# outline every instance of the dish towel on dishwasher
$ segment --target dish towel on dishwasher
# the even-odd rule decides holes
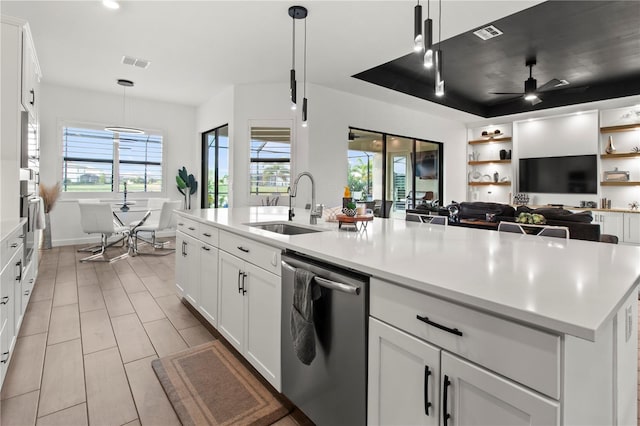
[[[314,274],[304,269],[296,268],[294,275],[293,305],[291,310],[290,327],[294,350],[296,355],[305,365],[309,365],[314,359],[316,354],[315,347],[315,332],[313,320],[313,301],[318,299],[321,294],[320,288],[314,283]]]

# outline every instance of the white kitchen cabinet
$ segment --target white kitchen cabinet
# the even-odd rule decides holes
[[[28,111],[33,120],[37,120],[40,94],[39,88],[41,75],[40,69],[31,35],[28,24],[25,24],[22,34],[22,86],[21,101],[25,110]]]
[[[198,297],[197,295],[199,284],[197,281],[199,274],[199,253],[197,239],[178,231],[176,234],[176,272],[175,276],[176,282],[176,289],[179,296],[183,297],[195,307],[195,301]]]
[[[200,275],[200,295],[197,307],[200,312],[214,327],[218,327],[218,313],[217,315],[218,303],[218,249],[210,244],[200,243],[200,257],[199,261]]]
[[[370,326],[368,424],[455,425],[553,425],[559,423],[559,404],[530,390],[461,359],[384,323],[371,318]]]
[[[640,244],[640,213],[624,213],[624,243]]]
[[[270,268],[275,268],[272,261],[279,258],[279,250],[222,231],[220,235],[219,268],[219,287],[218,330],[276,389],[280,390],[280,346],[281,284],[279,276],[254,264],[254,260]],[[238,255],[228,253],[224,248],[236,251]]]
[[[519,385],[455,356],[443,351],[441,359],[440,400],[442,404],[442,413],[443,425],[450,425],[481,426],[488,425],[533,426],[556,425],[560,423],[560,410],[559,403],[546,398]]]
[[[606,212],[598,211],[594,213],[594,223],[600,223],[600,228],[601,234],[607,234],[614,235],[618,237],[619,241],[624,241],[624,214],[619,212]]]
[[[438,390],[440,373],[440,349],[371,317],[369,324],[368,423],[372,425],[389,425],[393,424],[412,425],[438,425],[440,409]]]
[[[19,245],[11,258],[6,260],[0,266],[1,270],[0,275],[0,327],[1,331],[0,342],[0,387],[1,387],[16,340],[17,334],[16,328],[20,323],[21,301],[19,291],[21,268],[23,252],[22,251],[22,245]]]

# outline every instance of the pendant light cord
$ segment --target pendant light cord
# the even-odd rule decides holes
[[[295,13],[293,18],[292,16],[292,37],[293,41],[292,46],[292,69],[295,69]]]
[[[127,87],[123,86],[123,125],[127,126],[126,125],[126,88]]]
[[[307,30],[306,17],[304,20],[304,56],[303,63],[304,67],[303,76],[304,83],[303,88],[303,98],[306,98],[306,84],[307,56]]]
[[[442,22],[441,18],[441,14],[442,8],[441,10],[442,0],[439,0],[439,41],[438,39],[439,48],[440,50],[441,36],[441,22]]]

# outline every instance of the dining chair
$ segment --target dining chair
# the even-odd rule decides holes
[[[421,218],[424,224],[425,223],[429,223],[433,225],[442,225],[446,226],[448,224],[448,220],[447,216],[430,216],[422,215]]]
[[[96,253],[101,250],[101,243],[93,244],[89,246],[78,249],[77,252],[87,252]],[[100,203],[100,199],[95,199],[81,199],[77,200],[78,204],[85,203]],[[107,248],[108,247],[112,246],[122,241],[124,245],[125,236],[121,235],[117,239],[107,244]],[[120,222],[116,220],[115,215],[113,218],[115,226],[123,226]]]
[[[541,236],[545,236],[561,238],[569,239],[569,230],[567,227],[559,226],[546,226],[536,235]]]
[[[501,221],[498,225],[498,231],[500,232],[504,232],[521,234],[525,234],[525,232],[521,225],[517,223]]]
[[[129,234],[129,228],[125,226],[117,226],[114,222],[111,205],[108,203],[83,202],[79,204],[81,219],[81,226],[84,232],[90,234],[101,234],[101,240],[99,252],[80,260],[80,262],[86,262],[91,261],[111,263],[124,258],[128,256],[128,253],[124,253],[118,256],[111,258],[106,257],[106,249],[116,242],[108,243],[108,238],[112,235],[122,235],[121,240],[127,238]]]
[[[131,228],[131,239],[134,253],[142,255],[167,255],[176,249],[174,248],[166,248],[164,243],[158,243],[156,236],[156,232],[171,228],[175,225],[174,214],[174,210],[179,209],[182,203],[181,201],[165,201],[162,205],[157,222],[144,222]],[[153,252],[142,252],[138,250],[138,240],[141,240],[151,245]],[[138,234],[147,233],[151,235],[150,241],[144,239]],[[146,215],[153,214],[148,211]]]

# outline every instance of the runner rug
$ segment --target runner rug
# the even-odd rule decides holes
[[[269,425],[286,416],[291,410],[280,402],[265,385],[264,385],[219,341],[212,342],[152,361],[152,366],[183,425]]]

